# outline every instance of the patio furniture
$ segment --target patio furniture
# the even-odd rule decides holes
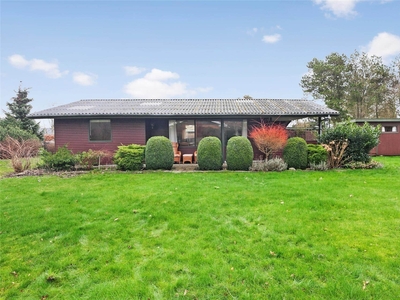
[[[176,142],[172,142],[172,144],[174,152],[174,164],[176,161],[179,165],[181,161],[181,151],[178,150],[179,144]]]
[[[187,162],[190,163],[194,162],[193,161],[193,154],[183,154],[183,164]]]

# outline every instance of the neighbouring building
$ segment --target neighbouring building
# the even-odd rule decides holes
[[[373,126],[380,125],[382,132],[380,136],[380,141],[378,145],[371,150],[370,154],[373,155],[394,155],[392,156],[400,155],[400,117],[395,119],[358,119],[353,121],[357,124],[362,125],[366,122]]]

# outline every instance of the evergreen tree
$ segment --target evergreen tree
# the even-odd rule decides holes
[[[8,106],[10,112],[3,111],[6,115],[5,122],[14,124],[23,130],[38,137],[39,139],[43,139],[43,132],[44,131],[40,130],[39,123],[37,123],[33,120],[27,117],[33,107],[29,104],[33,99],[28,98],[28,88],[22,89],[20,85],[17,92],[16,91],[16,96],[11,98],[12,102],[8,102],[6,105]]]

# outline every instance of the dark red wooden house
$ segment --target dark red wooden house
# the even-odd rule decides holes
[[[136,144],[145,145],[147,140],[153,136],[166,136],[173,142],[178,142],[180,151],[184,154],[192,154],[197,148],[198,143],[204,136],[215,136],[220,138],[224,149],[229,138],[233,136],[247,136],[249,129],[262,119],[267,122],[272,122],[286,126],[293,120],[309,117],[318,117],[319,119],[330,116],[338,115],[337,111],[322,106],[313,101],[303,100],[257,99],[110,99],[98,100],[83,100],[29,114],[31,119],[54,119],[55,148],[66,145],[74,152],[86,151],[90,149],[115,151],[119,145]],[[254,157],[258,158],[259,154],[256,150]]]
[[[378,145],[371,150],[370,154],[373,155],[388,155],[388,156],[392,155],[397,156],[395,155],[400,155],[400,118],[395,119],[360,119],[353,121],[358,124],[362,125],[366,122],[374,126],[380,125],[382,132],[380,136],[380,141]]]

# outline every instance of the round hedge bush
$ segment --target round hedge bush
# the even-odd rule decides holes
[[[198,165],[200,170],[220,170],[222,167],[222,152],[221,141],[216,137],[205,137],[199,142],[197,150],[197,155]]]
[[[174,154],[172,145],[171,141],[167,138],[163,136],[155,136],[150,138],[147,142],[145,150],[145,159],[146,169],[156,170],[161,169],[169,170],[172,168],[174,161]]]
[[[298,137],[293,137],[288,139],[286,146],[284,147],[283,154],[284,161],[287,163],[289,169],[290,168],[301,169],[305,169],[307,166],[307,145],[306,141],[302,138]]]
[[[238,136],[234,136],[229,139],[227,144],[226,153],[226,158],[227,166],[228,170],[241,170],[248,171],[252,165],[253,157],[253,149],[250,142],[246,137]]]
[[[321,145],[312,144],[308,144],[307,146],[308,154],[308,164],[319,164],[322,162],[326,162],[327,160],[327,152],[323,146]]]

